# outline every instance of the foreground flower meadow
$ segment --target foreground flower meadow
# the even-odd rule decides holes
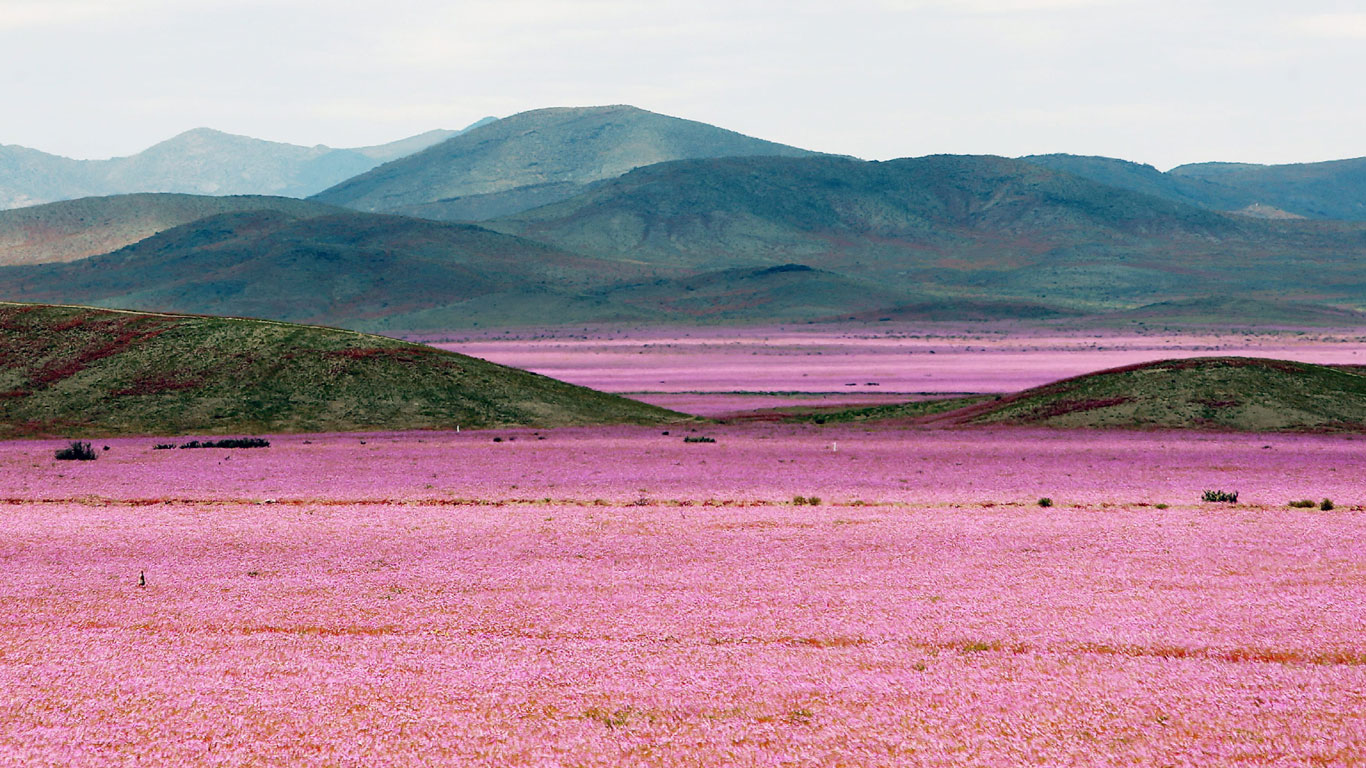
[[[762,425],[698,428],[714,445],[640,428],[275,437],[269,449],[152,451],[153,439],[113,439],[95,462],[53,462],[53,441],[0,443],[0,765],[535,766],[1366,765],[1366,511],[1366,442],[1347,437],[810,428]],[[1206,488],[1239,490],[1241,505],[1199,503]],[[1289,498],[1334,498],[1334,510],[1286,508]]]

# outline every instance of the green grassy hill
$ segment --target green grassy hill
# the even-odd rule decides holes
[[[335,329],[231,318],[145,314],[84,308],[0,303],[0,437],[51,435],[82,437],[127,434],[206,434],[413,429],[523,425],[540,426],[610,423],[654,423],[687,418],[656,407],[430,347]]]
[[[77,199],[0,212],[0,266],[68,262],[120,249],[171,228],[211,216],[231,212],[273,210],[300,217],[305,217],[339,212],[335,207],[291,198],[266,196],[210,196],[164,193],[145,193]]]
[[[973,395],[853,408],[785,408],[787,420],[822,423],[887,422],[944,427],[999,424],[1075,428],[1135,428],[1202,429],[1256,432],[1293,431],[1366,431],[1366,368],[1326,366],[1271,359],[1235,357],[1211,357],[1151,362],[1083,375],[1003,396]]]
[[[1355,370],[1280,360],[1232,357],[1214,357],[1154,362],[1085,375],[1028,390],[952,413],[953,422],[965,424],[1025,424],[1058,427],[1145,427],[1221,429],[1243,431],[1283,431],[1366,430],[1366,376]]]

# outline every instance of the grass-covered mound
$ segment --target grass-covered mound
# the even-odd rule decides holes
[[[1349,369],[1279,360],[1236,357],[1214,357],[1152,362],[1074,377],[969,407],[952,414],[953,422],[973,424],[1025,424],[1061,427],[1133,427],[1202,428],[1248,431],[1366,430],[1366,375]]]
[[[653,423],[686,417],[660,408],[469,357],[392,339],[327,328],[255,320],[126,312],[77,307],[0,303],[0,436],[224,433],[371,430],[505,426],[550,426],[602,423]]]

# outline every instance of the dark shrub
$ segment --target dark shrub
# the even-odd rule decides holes
[[[1043,507],[1049,507],[1053,506],[1053,500],[1049,497],[1043,497],[1038,500],[1038,506]]]
[[[55,452],[55,458],[59,460],[94,460],[98,457],[90,442],[73,441],[67,448],[59,449]]]
[[[1238,492],[1226,492],[1222,490],[1205,490],[1202,495],[1202,501],[1211,502],[1236,503],[1238,499]]]
[[[1302,499],[1300,500],[1293,500],[1288,503],[1288,506],[1294,508],[1311,508],[1316,506],[1316,503],[1311,499]]]
[[[180,445],[181,449],[206,448],[246,448],[269,447],[269,441],[261,438],[226,438],[215,441],[191,441]]]
[[[685,436],[683,441],[686,443],[714,443],[717,441],[713,438],[704,436]]]
[[[1319,508],[1323,511],[1329,511],[1334,509],[1334,503],[1329,498],[1325,498],[1320,502]]]

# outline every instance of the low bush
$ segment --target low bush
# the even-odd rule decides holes
[[[1202,501],[1209,502],[1236,503],[1238,499],[1238,492],[1226,492],[1222,490],[1205,490],[1202,495]]]
[[[686,443],[714,443],[717,441],[713,438],[704,436],[685,436],[683,440]]]
[[[803,496],[799,495],[793,497],[793,504],[799,506],[803,505],[818,506],[823,502],[818,496]]]
[[[269,441],[262,438],[224,438],[226,439],[203,441],[189,441],[178,446],[182,449],[207,448],[246,448],[269,447]]]
[[[94,460],[98,457],[90,442],[72,441],[68,447],[55,451],[55,458],[58,460]]]
[[[177,447],[175,443],[159,443],[154,445],[154,450],[163,450],[174,449]]]
[[[1288,506],[1294,508],[1311,508],[1316,506],[1316,502],[1311,499],[1302,499],[1300,500],[1293,500],[1288,503]]]
[[[1041,497],[1037,503],[1039,507],[1049,507],[1053,506],[1053,500],[1049,497]]]
[[[1329,511],[1334,509],[1334,503],[1329,498],[1324,498],[1319,505],[1320,510],[1325,511]]]

